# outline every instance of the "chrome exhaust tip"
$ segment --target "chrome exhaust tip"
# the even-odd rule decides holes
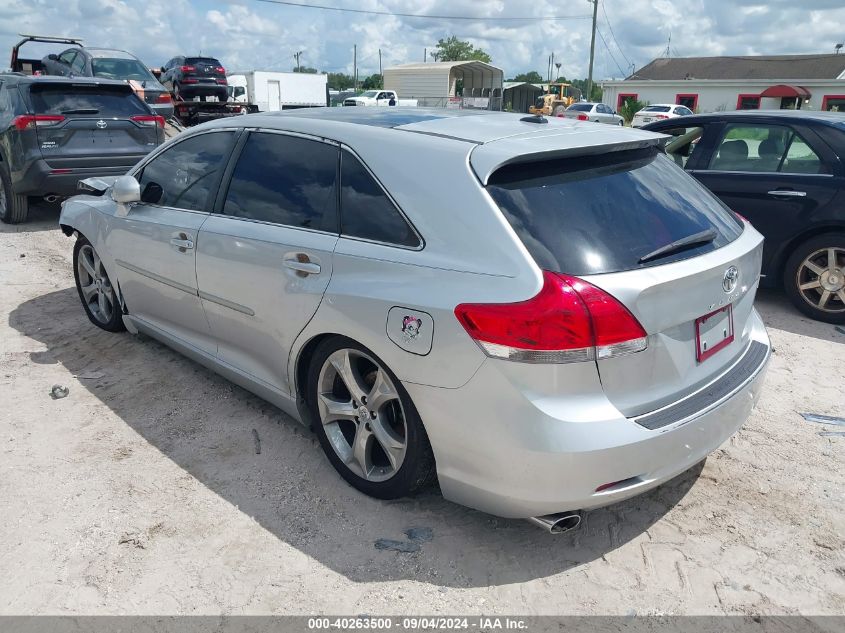
[[[543,516],[527,518],[528,521],[550,533],[555,534],[561,534],[575,529],[581,524],[581,515],[576,512],[563,512]]]
[[[50,194],[48,195],[43,196],[43,200],[48,203],[52,203],[58,200],[59,200],[59,195]]]

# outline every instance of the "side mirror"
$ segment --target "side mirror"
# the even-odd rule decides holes
[[[112,190],[111,195],[113,200],[118,203],[127,204],[141,201],[140,183],[132,176],[125,175],[117,178],[112,186]]]
[[[57,61],[58,59],[58,55],[50,53],[47,57],[47,58],[52,61]]]
[[[162,66],[160,69],[161,74],[162,73],[165,73],[166,71],[165,67]]]

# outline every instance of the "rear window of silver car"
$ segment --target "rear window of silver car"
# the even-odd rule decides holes
[[[491,176],[487,189],[540,267],[551,271],[582,275],[632,270],[681,260],[715,250],[735,240],[742,233],[742,225],[718,199],[656,148],[608,153],[596,156],[568,158],[541,163],[519,163],[503,167]],[[673,242],[710,229],[717,234],[711,243],[691,247],[665,257],[639,262],[642,257]]]

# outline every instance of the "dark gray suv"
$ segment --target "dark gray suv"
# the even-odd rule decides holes
[[[139,99],[127,83],[118,81],[71,78],[28,76],[16,73],[0,73],[0,219],[7,223],[23,222],[27,218],[30,198],[35,196],[51,201],[75,195],[79,179],[97,176],[122,175],[150,151],[164,141],[164,120]]]

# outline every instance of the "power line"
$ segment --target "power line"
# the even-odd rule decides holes
[[[623,58],[629,66],[633,64],[630,59],[628,59],[624,52],[621,48],[613,30],[607,14],[606,9],[604,4],[602,4],[602,8],[605,20],[609,28],[610,34],[618,49]]]
[[[423,19],[456,20],[499,21],[508,21],[521,22],[550,20],[555,21],[589,19],[591,16],[535,16],[501,17],[468,16],[446,15],[430,15],[347,8],[313,4],[293,2],[285,0],[253,0],[257,2],[303,8],[361,14]]]
[[[622,68],[610,49],[601,31],[597,29],[597,32],[603,42],[608,54],[616,65],[620,72],[621,76],[626,77],[626,72]]]

